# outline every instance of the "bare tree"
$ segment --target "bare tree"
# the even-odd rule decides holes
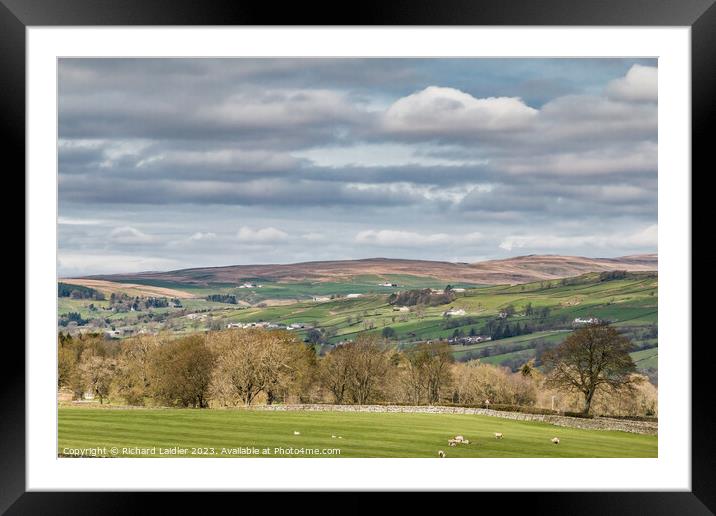
[[[208,407],[209,395],[209,385],[214,364],[214,356],[207,346],[203,335],[194,335],[164,342],[151,353],[148,369],[151,380],[151,393],[154,398],[168,405],[203,408]]]
[[[385,344],[379,336],[362,334],[354,342],[346,345],[351,363],[349,378],[350,390],[354,402],[360,405],[365,404],[375,397],[381,383],[384,379],[389,367],[389,359]]]
[[[424,398],[428,404],[439,403],[442,391],[451,381],[450,366],[454,361],[449,345],[445,342],[419,344],[405,353],[407,360],[407,370],[404,377],[404,381],[409,390],[408,397],[413,403],[421,403]]]
[[[459,403],[479,405],[484,404],[486,399],[496,404],[521,405],[534,405],[537,396],[536,381],[530,376],[526,377],[519,373],[513,373],[507,368],[481,363],[478,359],[464,363],[460,363],[453,366],[453,398]]]
[[[428,359],[425,365],[428,402],[430,404],[439,403],[442,390],[450,383],[451,377],[450,364],[455,362],[447,342],[439,342],[428,345],[430,347],[426,350]]]
[[[335,348],[331,351],[320,361],[319,368],[319,378],[320,382],[332,395],[336,404],[342,404],[347,396],[350,385],[351,365],[350,343]]]
[[[114,382],[117,393],[121,396],[131,405],[143,405],[145,397],[149,395],[150,379],[150,356],[160,345],[160,340],[155,336],[143,336],[127,339],[121,343],[121,349],[118,359]]]
[[[81,376],[86,389],[99,399],[101,405],[104,399],[109,395],[114,373],[117,362],[113,359],[91,353],[91,350],[87,350],[83,354],[79,367]]]
[[[637,368],[629,354],[631,347],[630,340],[619,334],[617,330],[607,324],[601,323],[589,325],[574,332],[561,344],[552,350],[545,352],[543,360],[549,372],[546,381],[546,385],[565,390],[579,392],[584,396],[583,413],[588,414],[595,394],[598,390],[605,389],[615,392],[631,390],[641,379],[633,374]]]
[[[216,399],[226,405],[238,402],[250,406],[260,393],[266,395],[268,404],[285,394],[291,381],[299,380],[305,372],[301,368],[310,366],[305,345],[297,340],[294,334],[286,331],[269,331],[257,329],[244,331],[227,331],[210,334],[211,345],[217,358],[212,377],[212,393]]]

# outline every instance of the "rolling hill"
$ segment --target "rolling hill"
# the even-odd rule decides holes
[[[656,253],[612,258],[592,258],[554,255],[533,255],[472,263],[376,258],[357,260],[310,262],[291,264],[243,265],[186,269],[166,272],[150,272],[93,276],[83,279],[100,280],[124,283],[175,284],[198,287],[219,284],[239,283],[249,280],[267,280],[281,283],[302,282],[339,282],[362,276],[402,275],[435,279],[445,281],[492,285],[503,284],[515,284],[577,276],[586,273],[616,270],[637,271],[657,271],[658,259]]]

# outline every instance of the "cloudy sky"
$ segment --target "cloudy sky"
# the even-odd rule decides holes
[[[59,64],[59,271],[62,276],[220,265],[382,257],[469,261],[542,253],[606,257],[657,251],[657,63],[650,59],[65,59]]]

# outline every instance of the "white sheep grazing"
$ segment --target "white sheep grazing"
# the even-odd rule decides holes
[[[560,439],[557,437],[553,437],[555,438],[551,439],[551,442],[555,444],[555,445],[560,443]]]
[[[498,432],[494,433],[495,438],[498,439],[502,439],[503,437],[503,433],[499,433]]]
[[[464,441],[464,437],[462,435],[459,435],[455,436],[454,440],[458,442],[462,442]]]
[[[330,437],[335,438],[336,438],[336,435],[333,435]]]
[[[299,431],[294,431],[293,434],[297,436],[301,434],[300,433]]]
[[[467,445],[468,443],[469,445],[470,441],[466,439],[462,441],[462,443]]]
[[[449,439],[448,442],[449,446],[454,447],[458,444],[458,443],[459,442],[454,439]]]
[[[438,456],[441,458],[445,458],[446,456],[445,452],[443,450],[439,450],[438,452]]]

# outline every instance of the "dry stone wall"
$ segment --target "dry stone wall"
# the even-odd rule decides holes
[[[589,419],[555,415],[531,414],[516,412],[499,411],[490,409],[482,408],[439,406],[368,405],[295,404],[297,405],[257,405],[250,408],[254,410],[283,411],[331,411],[354,412],[394,412],[419,413],[469,414],[491,416],[514,420],[543,422],[558,426],[594,430],[607,430],[654,435],[658,434],[658,423],[649,421],[635,421],[598,417]]]

